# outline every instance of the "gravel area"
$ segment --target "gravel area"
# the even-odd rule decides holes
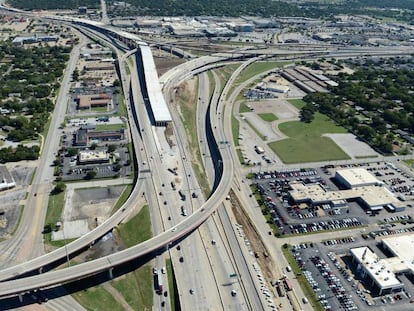
[[[331,138],[337,145],[353,159],[357,158],[366,157],[377,157],[380,155],[368,145],[358,139],[355,135],[351,134],[325,134],[324,136]]]

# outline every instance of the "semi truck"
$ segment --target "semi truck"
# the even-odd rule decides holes
[[[292,291],[293,287],[291,281],[287,278],[284,279],[284,283],[286,290],[287,291]]]
[[[186,199],[186,195],[181,191],[183,190],[179,190],[178,192],[180,196],[182,201],[185,201]]]
[[[259,146],[255,146],[255,149],[256,153],[261,154],[263,154],[265,152],[263,148]]]
[[[162,278],[162,274],[157,274],[157,293],[160,295],[162,295],[163,291],[163,285]]]
[[[279,285],[281,284],[278,284],[276,287],[276,289],[278,293],[279,297],[283,297],[285,296],[283,288]]]
[[[184,206],[181,206],[181,213],[183,216],[187,216],[187,212]]]

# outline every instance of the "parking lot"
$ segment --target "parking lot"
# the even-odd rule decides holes
[[[335,191],[341,189],[334,179],[335,171],[349,166],[326,166],[318,168],[307,168],[286,170],[282,171],[260,172],[255,174],[253,181],[257,192],[260,196],[265,207],[264,213],[269,213],[278,230],[280,235],[293,234],[303,234],[327,230],[339,230],[376,223],[411,222],[411,218],[413,202],[414,185],[413,178],[391,163],[378,162],[362,165],[379,179],[398,198],[406,204],[407,208],[403,211],[395,212],[385,209],[374,211],[365,209],[355,202],[348,202],[341,206],[334,207],[329,203],[312,206],[305,204],[297,204],[293,202],[289,194],[291,188],[289,184],[293,182],[300,182],[304,184],[319,184],[326,191]]]
[[[361,237],[341,237],[318,242],[306,242],[291,246],[291,252],[307,281],[312,288],[317,298],[325,310],[359,310],[368,308],[371,310],[389,310],[412,310],[411,300],[413,288],[413,284],[407,277],[403,275],[399,277],[406,287],[402,292],[380,296],[376,296],[370,280],[362,279],[355,273],[356,269],[349,257],[348,253],[350,248],[358,247],[367,245],[377,253],[381,253],[382,251],[378,240],[374,239],[370,239],[366,240]],[[406,228],[405,232],[414,231],[414,227]],[[389,229],[388,234],[392,234],[393,229]],[[384,259],[387,256],[382,252]]]

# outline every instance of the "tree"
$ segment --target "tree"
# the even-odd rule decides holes
[[[109,145],[108,146],[107,152],[110,153],[114,152],[116,149],[117,148],[116,145],[111,144]]]
[[[79,80],[80,72],[79,74],[79,69],[77,68],[75,68],[72,75],[73,81],[77,81]]]
[[[70,157],[74,156],[78,154],[78,149],[74,148],[68,148],[68,149],[67,153],[69,157]]]
[[[55,195],[60,193],[64,191],[65,191],[66,187],[66,184],[64,182],[60,181],[56,183],[56,185],[52,191],[52,194]]]
[[[96,177],[96,173],[97,175],[96,171],[95,171],[91,170],[93,171],[88,171],[85,177],[86,180],[90,180]]]

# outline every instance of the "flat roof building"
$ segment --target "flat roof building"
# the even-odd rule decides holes
[[[109,155],[107,152],[103,151],[80,151],[78,155],[78,163],[81,164],[91,164],[104,163],[108,163],[109,161]]]
[[[85,147],[94,142],[98,143],[104,141],[117,141],[125,139],[124,128],[117,131],[96,131],[90,130],[86,128],[81,128],[75,132],[75,136],[74,143],[75,146],[81,146]]]
[[[78,108],[79,110],[84,109],[90,109],[96,107],[106,107],[111,103],[112,99],[112,95],[108,94],[95,94],[91,95],[79,95],[77,99],[78,104]]]
[[[372,210],[379,210],[388,205],[391,205],[398,209],[404,209],[404,204],[400,201],[385,187],[371,186],[363,186],[345,190],[331,191],[327,191],[319,184],[304,184],[300,182],[294,182],[289,184],[292,189],[289,193],[292,199],[297,203],[307,203],[314,206],[324,204],[330,204],[333,206],[342,206],[344,201],[357,200],[362,205]]]
[[[172,121],[171,115],[162,93],[160,84],[152,53],[150,47],[146,46],[140,46],[141,55],[143,67],[143,72],[145,77],[147,96],[148,94],[148,99],[154,119],[155,125],[158,126],[164,126]]]
[[[350,250],[354,262],[357,266],[356,268],[357,274],[363,278],[367,277],[371,280],[371,284],[377,291],[378,295],[383,295],[401,291],[405,285],[395,276],[394,266],[390,262],[388,258],[382,259],[368,247],[364,246],[365,247],[354,248]]]
[[[335,178],[343,185],[348,188],[352,188],[364,186],[382,186],[383,182],[380,181],[365,169],[361,168],[353,168],[351,169],[347,169],[336,171]]]

